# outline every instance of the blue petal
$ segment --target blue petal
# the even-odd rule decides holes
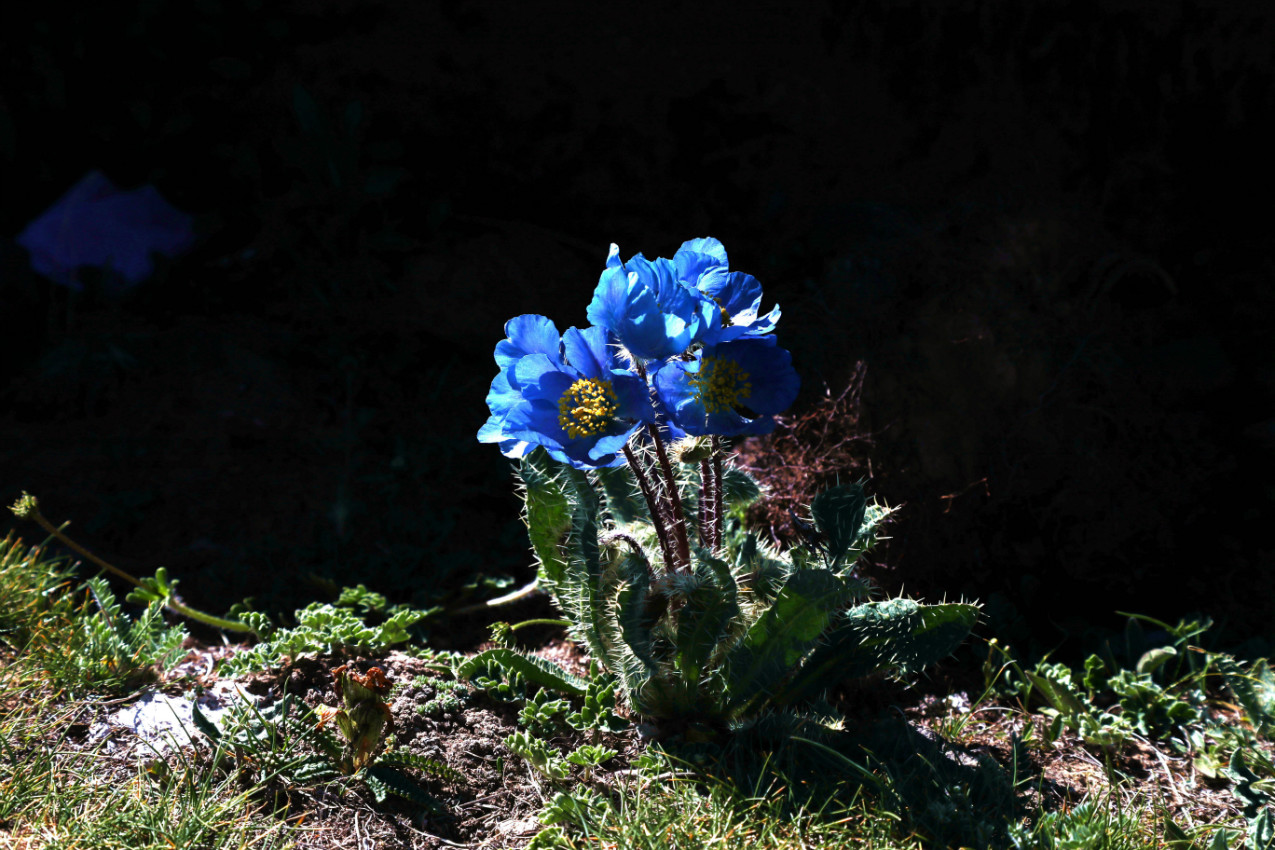
[[[725,268],[729,265],[726,251],[723,244],[718,240],[712,237],[705,237],[685,241],[674,256],[675,263],[681,255],[697,254],[706,256],[720,266]],[[689,256],[687,262],[704,262],[702,261],[691,261]]]
[[[632,271],[630,297],[624,319],[611,328],[626,349],[634,356],[644,360],[661,359],[678,353],[685,348],[686,322],[683,318],[665,313],[661,309],[654,290],[644,285],[636,273]]]
[[[489,443],[495,443],[507,439],[502,429],[504,415],[497,415],[493,414],[480,429],[477,436],[478,442]]]
[[[604,465],[615,465],[624,447],[637,429],[636,424],[623,432],[613,435],[606,435],[598,438],[595,444],[589,449],[588,454],[589,459],[600,462]]]
[[[629,302],[630,276],[620,266],[609,266],[602,272],[590,303],[585,311],[590,323],[615,331],[625,318]]]
[[[594,378],[608,376],[612,368],[613,355],[608,351],[606,329],[602,327],[593,326],[582,331],[572,326],[564,335],[563,341],[567,362],[585,377]]]
[[[521,392],[511,385],[509,378],[509,370],[502,370],[493,380],[486,400],[489,408],[493,413],[502,415],[522,398]]]
[[[773,333],[782,315],[780,307],[777,304],[766,316],[755,319],[748,328],[753,334],[759,334],[763,335]]]
[[[523,440],[550,448],[561,449],[570,441],[559,425],[557,404],[543,399],[525,401],[511,409],[505,418],[502,427],[506,436],[512,439]]]
[[[514,368],[516,379],[523,397],[529,400],[542,399],[552,401],[556,408],[557,402],[576,379],[565,371],[543,354],[534,354],[525,357],[518,361]]]
[[[509,438],[504,432],[504,418],[493,414],[479,431],[477,436],[479,441],[485,443],[498,443],[501,451],[506,457],[519,458],[525,456],[535,445],[525,441]]]
[[[649,390],[645,382],[637,376],[613,374],[611,378],[613,390],[616,394],[618,405],[617,418],[625,420],[631,419],[646,423],[655,422],[655,412],[651,402]]]
[[[498,365],[504,368],[517,359],[530,353],[541,353],[560,363],[561,338],[553,322],[546,317],[534,314],[525,314],[509,320],[505,326],[506,339],[497,344],[495,358]]]
[[[738,323],[748,325],[755,318],[762,299],[762,286],[754,276],[740,272],[723,273],[706,276],[699,284],[699,289],[723,307],[735,321],[736,316],[746,320]]]
[[[611,243],[606,263],[606,268],[617,268],[622,266],[622,261],[620,258],[620,249],[616,243]]]

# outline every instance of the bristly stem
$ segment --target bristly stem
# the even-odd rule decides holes
[[[715,523],[713,511],[715,506],[714,495],[714,482],[712,476],[712,467],[709,459],[703,459],[699,463],[701,485],[698,510],[699,532],[700,545],[711,551],[715,551],[713,536],[715,528]]]
[[[653,423],[646,426],[654,445],[665,482],[665,495],[671,510],[673,540],[678,558],[676,565],[677,571],[688,571],[690,564],[690,557],[685,518],[675,477],[662,440],[659,435],[658,427]]]
[[[666,570],[673,572],[689,571],[690,556],[685,517],[677,485],[657,424],[648,422],[646,428],[655,449],[664,479],[664,497],[660,502],[667,512],[661,514],[667,521],[668,526],[660,539],[665,559]],[[639,375],[645,383],[648,377],[644,364],[635,358],[635,365]],[[641,477],[626,444],[625,451],[630,463],[641,482]],[[653,506],[656,500],[653,488],[644,489],[644,496],[649,492],[648,504]],[[658,404],[657,394],[651,389],[653,403]],[[652,507],[653,521],[657,512],[657,508]]]
[[[660,547],[666,570],[674,569],[673,551],[669,541],[663,506],[656,497],[643,467],[627,442],[623,448],[626,459],[638,483],[639,488],[646,501]]]
[[[711,452],[713,471],[713,536],[711,544],[711,551],[715,554],[720,551],[723,544],[724,515],[722,446],[720,437],[713,435],[711,439]]]

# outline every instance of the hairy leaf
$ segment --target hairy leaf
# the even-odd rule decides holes
[[[912,674],[950,654],[964,639],[977,620],[978,608],[973,605],[958,603],[927,605],[903,598],[862,604],[847,611],[837,626],[829,633],[827,641],[814,652],[786,690],[781,701],[787,703],[811,699],[841,681],[891,670],[904,675]]]
[[[530,682],[575,696],[583,696],[585,689],[585,681],[547,660],[534,656],[525,655],[513,649],[497,648],[481,652],[460,663],[456,671],[458,677],[469,678],[488,665],[496,665],[507,671],[518,673]]]
[[[826,571],[808,570],[792,573],[772,605],[752,626],[741,644],[728,655],[726,665],[728,697],[732,714],[744,709],[764,694],[774,692],[817,644],[830,624],[833,616],[847,598],[847,587],[838,577]]]
[[[865,517],[867,502],[862,484],[840,485],[822,492],[816,496],[811,505],[812,516],[821,535],[832,565],[838,565],[858,540]]]
[[[596,473],[606,498],[607,509],[615,523],[628,524],[637,521],[649,522],[650,518],[648,508],[639,488],[633,472],[626,466],[598,469]]]
[[[548,587],[561,581],[565,568],[561,547],[571,526],[571,508],[561,481],[555,475],[555,464],[541,448],[523,459],[519,472],[524,502],[524,518],[533,548],[540,565],[540,578]]]

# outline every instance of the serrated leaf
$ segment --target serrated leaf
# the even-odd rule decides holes
[[[1275,673],[1270,668],[1266,659],[1257,659],[1247,672],[1230,656],[1216,655],[1215,660],[1222,673],[1226,686],[1243,709],[1250,722],[1263,734],[1269,734],[1275,727]]]
[[[1245,803],[1243,810],[1245,817],[1255,818],[1258,811],[1271,801],[1271,794],[1262,787],[1262,781],[1245,763],[1242,748],[1237,748],[1232,755],[1227,773],[1234,783],[1233,793]]]
[[[765,693],[775,691],[784,679],[816,645],[827,630],[835,613],[848,597],[844,583],[832,573],[819,570],[793,572],[780,591],[773,604],[749,629],[741,643],[728,654],[726,663],[727,691],[731,713],[744,710]]]
[[[552,662],[538,657],[524,655],[513,649],[495,648],[478,653],[457,665],[457,677],[470,678],[488,665],[496,665],[507,671],[518,673],[532,683],[575,696],[584,696],[586,680],[571,674]]]
[[[379,776],[373,774],[370,769],[365,768],[362,772],[363,778],[377,803],[380,804],[384,803],[387,798],[389,790],[385,782],[382,781]]]
[[[908,599],[894,599],[881,602],[864,603],[849,610],[807,661],[785,690],[781,702],[788,704],[810,699],[841,681],[890,670],[906,674],[917,672],[953,652],[967,636],[977,620],[978,607],[962,603],[924,605]]]
[[[566,761],[572,764],[583,767],[595,767],[613,758],[618,753],[612,749],[590,745],[584,745],[566,756]]]
[[[430,775],[453,782],[461,783],[465,781],[463,775],[454,769],[443,763],[418,754],[407,752],[394,752],[386,754],[380,758],[375,766],[398,767],[404,767],[419,770]]]
[[[816,526],[822,536],[833,564],[838,564],[854,545],[860,534],[867,508],[867,499],[862,485],[856,484],[840,485],[819,493],[811,503],[811,512]]]
[[[372,781],[378,781],[385,790],[425,808],[435,811],[441,811],[443,807],[438,801],[427,793],[409,778],[394,768],[379,765],[375,765],[364,769],[363,774],[371,788]],[[383,795],[377,802],[383,802]]]
[[[314,756],[302,760],[289,770],[291,779],[298,784],[306,785],[321,782],[330,781],[340,776],[340,771],[334,763],[320,756]]]

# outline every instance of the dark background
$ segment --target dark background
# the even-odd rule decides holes
[[[987,602],[987,632],[1039,650],[1079,646],[1132,610],[1170,620],[1193,611],[1215,617],[1222,641],[1270,638],[1275,398],[1268,173],[1271,140],[1252,129],[1275,108],[1271,55],[1275,29],[1262,4],[1216,2],[1011,3],[695,3],[527,4],[496,2],[152,2],[32,5],[4,14],[0,116],[0,498],[30,490],[88,546],[141,574],[167,564],[191,604],[216,611],[250,595],[260,607],[284,611],[360,581],[396,601],[425,605],[484,592],[480,576],[531,577],[507,461],[475,440],[504,319],[528,311],[579,326],[609,245],[669,257],[684,239],[713,234],[786,311],[779,332],[805,382],[793,415],[812,412],[863,367],[862,394],[843,426],[860,436],[843,470],[902,511],[869,571],[889,591]],[[198,221],[199,245],[122,298],[93,289],[76,296],[35,276],[12,237],[94,167],[128,189],[149,182]]]

